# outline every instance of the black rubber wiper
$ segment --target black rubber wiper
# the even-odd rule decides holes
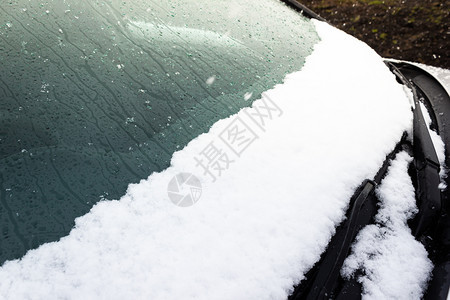
[[[372,222],[377,210],[377,206],[378,200],[374,192],[376,187],[384,177],[391,162],[397,153],[402,150],[406,140],[406,134],[404,134],[401,140],[390,154],[386,158],[382,166],[376,175],[373,180],[365,180],[355,192],[350,201],[349,208],[346,215],[346,219],[337,227],[336,232],[328,245],[327,249],[322,255],[320,260],[315,265],[306,275],[306,279],[296,286],[293,293],[290,297],[291,300],[308,299],[361,299],[361,285],[355,281],[344,281],[340,274],[341,269],[345,259],[348,255],[357,234],[361,229]]]
[[[373,194],[376,184],[372,181],[366,180],[358,190],[355,199],[352,199],[352,207],[347,220],[336,233],[329,245],[326,254],[321,262],[322,267],[317,271],[314,281],[309,288],[309,290],[303,299],[328,299],[333,296],[333,292],[338,281],[343,263],[349,252],[352,243],[359,229],[367,224],[372,218],[373,212],[377,209],[373,198]]]
[[[441,211],[441,194],[439,189],[440,179],[439,173],[440,169],[440,164],[422,110],[420,103],[425,103],[425,99],[422,92],[410,81],[404,75],[393,63],[387,62],[392,71],[402,83],[410,88],[414,96],[413,121],[413,144],[414,164],[416,172],[416,195],[419,212],[410,224],[414,236],[418,238],[428,231],[432,231],[435,227]]]
[[[447,299],[450,282],[450,202],[448,188],[450,184],[450,177],[445,178],[447,189],[440,192],[440,202],[437,187],[437,159],[434,155],[428,137],[428,130],[420,116],[416,117],[416,110],[414,123],[415,129],[414,136],[415,146],[414,153],[415,159],[416,189],[418,200],[419,211],[416,217],[410,225],[415,236],[423,242],[428,250],[429,256],[435,266],[431,281],[423,299]],[[450,167],[450,96],[442,85],[430,74],[417,66],[404,62],[386,62],[400,81],[412,88],[416,100],[421,99],[429,112],[432,122],[431,126],[441,137],[445,146],[445,164]]]
[[[295,0],[280,0],[283,2],[287,4],[297,10],[301,12],[302,14],[311,19],[315,19],[326,22],[326,20],[317,14],[313,11],[302,4]]]
[[[416,183],[416,188],[419,212],[412,223],[413,234],[418,237],[433,229],[439,216],[441,205],[440,191],[438,187],[440,181],[439,174],[440,166],[420,104],[425,101],[423,94],[393,65],[387,64],[402,83],[412,89],[414,97],[413,110],[414,121],[413,136],[413,145],[406,141],[406,133],[393,151],[389,154],[373,181],[367,180],[358,188],[351,200],[346,220],[338,227],[326,250],[322,255],[320,260],[306,275],[306,279],[296,286],[290,299],[361,299],[361,286],[355,279],[345,280],[339,274],[345,259],[348,255],[352,244],[359,230],[372,222],[377,210],[378,200],[374,192],[376,185],[380,183],[386,173],[390,162],[400,150],[406,150],[414,155],[414,170],[413,179]]]
[[[416,238],[421,236],[425,231],[434,229],[433,223],[436,223],[438,217],[441,209],[441,202],[439,186],[440,180],[439,172],[440,170],[440,164],[428,130],[428,127],[423,117],[420,105],[416,101],[416,107],[414,111],[414,142],[414,162],[417,173],[417,185],[418,187],[416,191],[419,209],[420,212],[411,224],[413,230],[413,234]]]

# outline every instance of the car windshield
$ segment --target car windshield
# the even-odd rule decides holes
[[[286,74],[300,69],[319,38],[312,24],[297,12],[278,1],[205,1],[80,1],[76,0],[37,2],[21,0],[2,4],[0,8],[0,198],[0,262],[20,257],[28,250],[66,235],[73,228],[75,218],[88,212],[95,203],[103,199],[117,199],[125,193],[127,186],[169,166],[172,154],[198,135],[207,131],[217,120],[231,115],[261,97],[261,93],[281,83]]]

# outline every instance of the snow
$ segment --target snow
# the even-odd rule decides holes
[[[362,270],[363,275],[358,277],[358,281],[363,285],[363,299],[421,299],[432,270],[433,266],[423,245],[414,239],[407,224],[407,220],[411,218],[417,211],[414,188],[411,180],[407,172],[408,166],[412,159],[406,152],[399,152],[392,163],[385,178],[376,191],[381,201],[380,208],[375,218],[376,224],[367,226],[361,230],[356,239],[356,243],[352,247],[352,253],[345,261],[341,273],[345,279],[353,276],[357,270]]]
[[[215,82],[216,78],[215,76],[211,76],[206,80],[206,84],[211,85]]]
[[[428,131],[430,135],[432,142],[438,158],[440,166],[440,171],[439,173],[441,181],[438,187],[442,190],[445,190],[447,187],[445,180],[447,177],[448,168],[445,163],[445,145],[441,137],[433,130],[431,128],[432,121],[429,113],[427,109],[423,103],[420,103],[422,112],[426,123],[428,126]]]
[[[0,298],[9,299],[84,298],[121,299],[125,298],[150,299],[285,299],[324,251],[338,224],[343,220],[349,199],[359,184],[366,178],[373,178],[386,156],[400,139],[404,131],[411,129],[412,121],[409,99],[378,55],[365,44],[323,22],[313,21],[321,38],[301,70],[288,75],[283,83],[266,92],[263,98],[255,101],[252,108],[241,110],[238,114],[219,121],[206,133],[193,140],[182,150],[174,154],[169,168],[129,187],[126,194],[120,200],[99,202],[88,214],[77,219],[75,227],[68,236],[30,251],[20,260],[6,262],[0,269]],[[174,205],[167,194],[168,183],[179,173],[192,173],[200,180],[201,196],[195,204],[185,207]],[[229,166],[214,178],[203,172],[195,158],[212,143],[227,155]],[[230,151],[224,143],[222,134],[231,124],[246,125],[253,133],[252,143],[237,152]],[[417,293],[417,289],[405,283],[404,294]],[[264,124],[251,119],[260,112],[265,114]],[[403,231],[397,238],[409,242],[409,238]],[[427,269],[421,269],[414,276],[425,276]],[[273,111],[264,109],[269,102]],[[412,250],[404,249],[407,256]]]

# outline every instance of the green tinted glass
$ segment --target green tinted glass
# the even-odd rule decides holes
[[[3,2],[0,9],[0,262],[19,257],[27,250],[49,241],[55,241],[69,232],[76,217],[85,214],[100,199],[118,199],[125,191],[128,184],[168,167],[173,152],[182,148],[193,138],[206,131],[216,121],[237,112],[240,108],[248,106],[266,90],[281,82],[286,74],[301,69],[305,59],[318,39],[312,24],[298,13],[276,0],[244,1],[216,1],[206,0],[184,1],[84,1],[74,0],[37,2],[20,0]]]

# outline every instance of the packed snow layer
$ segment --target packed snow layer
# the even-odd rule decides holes
[[[161,173],[154,173],[146,180],[130,185],[126,194],[119,201],[101,201],[88,214],[79,218],[69,236],[30,251],[20,260],[6,262],[0,269],[0,298],[10,299],[83,298],[122,299],[284,299],[319,258],[343,217],[350,198],[357,186],[366,178],[373,178],[386,156],[400,139],[403,132],[412,127],[412,115],[408,98],[378,55],[365,44],[325,23],[316,21],[315,26],[321,38],[301,71],[288,75],[282,84],[269,91],[249,109],[216,123],[209,131],[192,141],[182,150],[174,154],[170,167]],[[195,205],[188,207],[175,206],[169,199],[167,189],[169,182],[180,172],[194,173],[202,184],[201,197]],[[226,153],[233,162],[214,180],[200,168],[195,160],[211,142]],[[236,155],[222,143],[222,132],[237,122],[245,123],[258,138]],[[270,102],[278,109],[267,111],[263,105]],[[266,118],[248,119],[251,114],[262,113]]]
[[[427,256],[427,252],[422,244],[416,241],[409,228],[407,222],[417,211],[414,188],[408,173],[408,166],[412,159],[406,152],[400,152],[392,163],[385,178],[376,191],[381,201],[379,210],[375,218],[376,224],[366,226],[358,235],[352,249],[352,253],[345,261],[341,271],[343,276],[347,278],[353,276],[357,270],[361,270],[363,275],[358,277],[358,281],[363,284],[363,299],[421,299],[433,267]]]

